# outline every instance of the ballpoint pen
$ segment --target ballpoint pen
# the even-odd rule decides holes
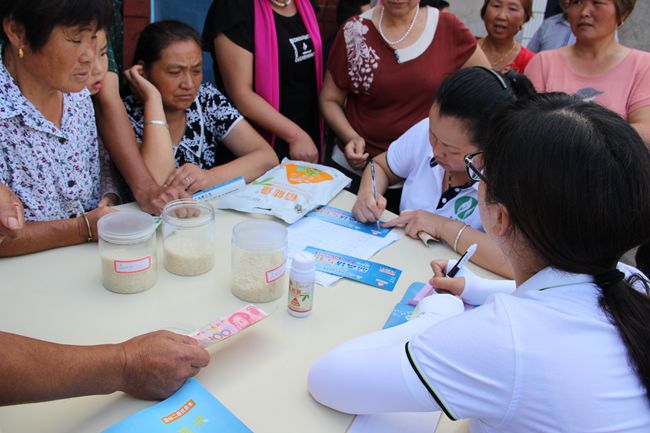
[[[448,273],[447,271],[447,277],[452,278],[459,272],[466,262],[470,260],[477,248],[477,244],[471,244],[466,251],[452,268]]]
[[[377,198],[378,200],[376,184],[375,169],[375,163],[374,159],[371,159],[370,164],[370,171],[372,183],[372,189],[374,200],[377,206],[379,206],[378,205]],[[380,228],[379,221],[378,219],[376,222],[377,228]]]

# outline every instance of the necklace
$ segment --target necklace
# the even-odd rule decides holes
[[[498,69],[496,67],[500,65],[512,52],[515,48],[517,44],[515,40],[513,38],[513,42],[512,46],[505,55],[498,59],[497,61],[493,62],[489,59],[490,63],[494,69]],[[481,47],[484,51],[485,39],[481,39],[480,44]]]
[[[419,11],[419,6],[416,6],[416,12],[408,28],[404,34],[398,40],[392,41],[387,38],[384,34],[382,29],[382,25],[384,13],[384,8],[383,5],[380,13],[379,24],[378,29],[381,36],[385,42],[389,45],[397,45],[406,39],[411,32],[416,22]],[[275,0],[270,0],[273,1]]]
[[[281,1],[275,0],[270,0],[272,4],[273,4],[279,7],[284,8],[288,7],[292,2],[292,0]]]

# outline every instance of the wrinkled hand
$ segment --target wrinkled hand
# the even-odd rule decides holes
[[[208,188],[210,186],[210,181],[207,170],[204,170],[194,164],[186,163],[176,169],[172,175],[168,178],[164,184],[164,186],[171,186],[184,188],[190,195],[198,191]]]
[[[438,240],[442,237],[439,232],[441,225],[448,221],[447,218],[422,210],[418,210],[416,211],[404,211],[398,217],[384,223],[382,227],[404,227],[405,233],[411,237],[417,239],[417,234],[422,231],[427,233]]]
[[[11,189],[0,183],[0,236],[7,236],[13,238],[17,235],[17,231],[23,228],[24,224],[24,211],[22,203],[17,197]]]
[[[136,199],[142,210],[153,215],[160,215],[165,204],[170,201],[178,199],[191,198],[191,195],[187,193],[183,187],[171,186],[156,186],[156,187],[143,194],[141,193]]]
[[[288,141],[289,149],[289,155],[293,160],[310,162],[314,163],[318,163],[318,149],[309,135],[303,131],[302,133],[298,135],[295,139]]]
[[[344,154],[347,160],[351,167],[355,169],[360,170],[364,168],[368,161],[369,153],[365,152],[365,140],[359,136],[355,136],[345,145],[344,150]]]
[[[104,206],[99,206],[95,209],[91,211],[86,213],[86,218],[87,218],[91,228],[91,236],[92,240],[98,240],[98,232],[97,223],[100,218],[105,215],[116,211],[111,206],[103,205]],[[83,227],[82,231],[87,230],[87,227],[85,226],[85,222],[83,222]]]
[[[370,222],[374,222],[379,220],[387,205],[387,201],[385,197],[379,194],[377,196],[377,202],[375,202],[372,191],[360,192],[352,209],[352,213],[356,219],[363,223]]]
[[[124,361],[123,382],[119,389],[137,398],[148,399],[163,399],[169,396],[184,384],[187,379],[196,375],[202,367],[207,366],[210,360],[208,352],[200,346],[198,342],[190,337],[166,331],[158,331],[133,338],[121,344],[124,354]]]
[[[431,286],[437,289],[446,291],[456,296],[461,296],[461,295],[465,288],[466,281],[464,277],[458,277],[450,278],[446,277],[446,268],[454,265],[457,261],[449,260],[433,260],[430,265],[433,272],[433,276],[429,281]]]
[[[156,98],[161,101],[161,95],[157,88],[143,76],[143,65],[135,65],[123,72],[133,94],[143,103]]]

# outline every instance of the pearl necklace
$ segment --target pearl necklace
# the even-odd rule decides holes
[[[273,4],[279,7],[284,8],[288,7],[291,4],[292,0],[287,0],[283,2],[275,0],[270,0],[272,4]]]
[[[384,13],[384,8],[383,5],[380,14],[379,23],[379,27],[378,29],[381,36],[385,42],[389,45],[397,45],[406,39],[413,29],[418,16],[419,10],[419,6],[416,6],[416,12],[408,28],[401,38],[395,41],[389,40],[384,34],[382,28],[382,24]]]

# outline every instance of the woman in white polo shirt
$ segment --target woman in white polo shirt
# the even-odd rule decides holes
[[[404,181],[399,217],[387,222],[385,227],[404,226],[407,235],[416,238],[421,231],[437,239],[444,240],[457,251],[463,250],[473,243],[479,244],[473,261],[486,268],[505,276],[512,277],[511,270],[500,252],[484,234],[480,219],[477,197],[477,184],[467,176],[463,159],[464,155],[480,151],[479,135],[494,114],[518,97],[530,96],[535,90],[525,76],[511,72],[504,77],[487,67],[463,68],[447,78],[438,88],[428,117],[419,122],[391,144],[388,150],[374,158],[376,165],[376,184],[378,196],[376,202],[373,193],[370,167],[366,167],[352,212],[357,219],[363,222],[377,221],[386,207],[386,199],[383,195],[388,186]]]
[[[479,203],[483,225],[511,263],[517,287],[512,294],[495,294],[479,307],[465,313],[460,299],[449,294],[434,294],[420,302],[419,315],[408,323],[343,343],[319,359],[310,371],[309,390],[317,401],[340,411],[359,414],[396,411],[444,411],[451,419],[470,418],[472,432],[526,433],[593,432],[643,433],[650,431],[650,301],[645,280],[640,291],[615,266],[622,254],[650,237],[650,157],[640,136],[626,121],[607,109],[565,94],[541,94],[503,111],[493,121],[485,143],[482,172],[469,160],[468,169],[479,179]]]

